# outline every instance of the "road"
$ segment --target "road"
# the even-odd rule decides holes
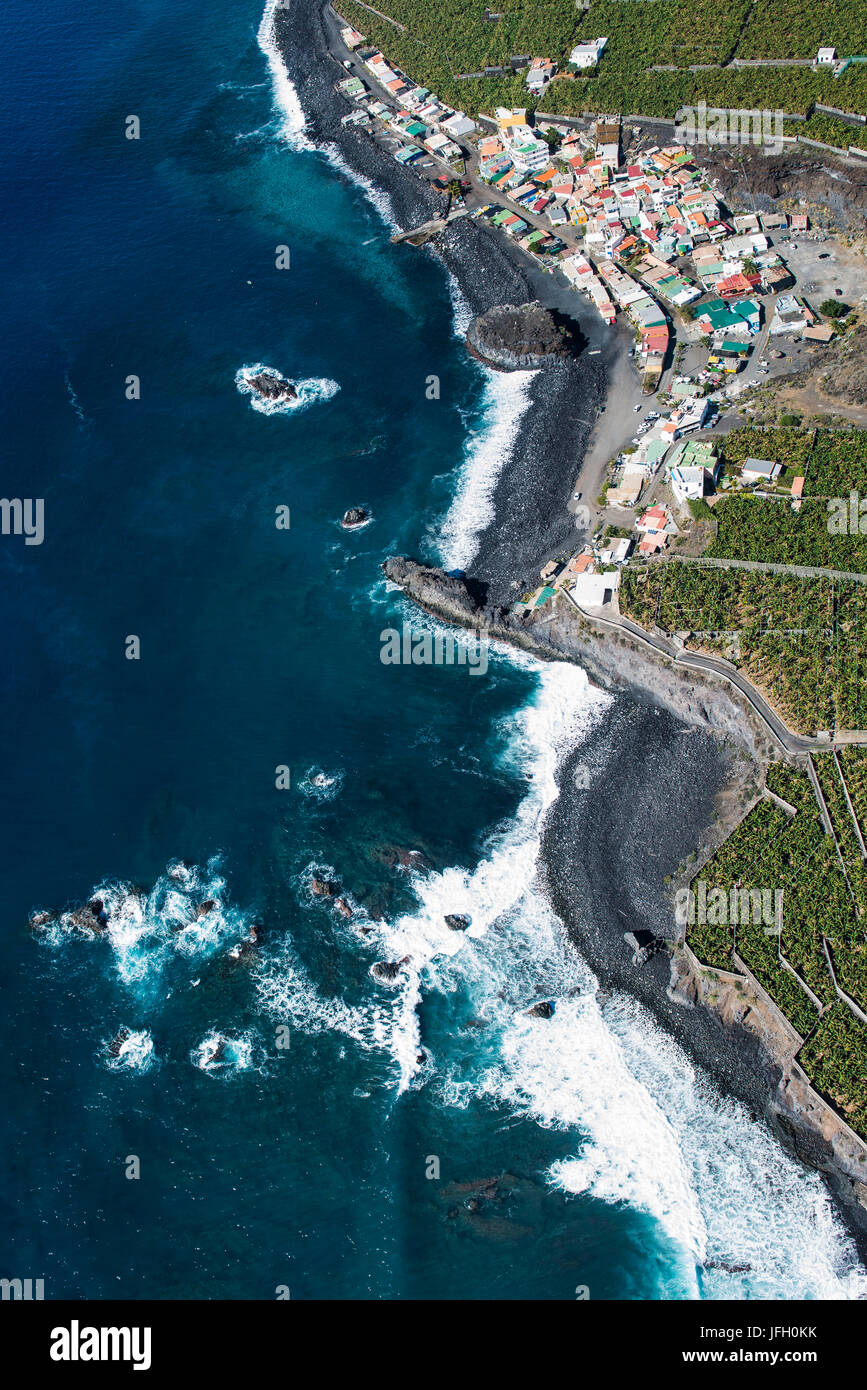
[[[849,572],[820,567],[813,567],[773,562],[761,562],[727,558],[714,558],[702,556],[684,556],[676,557],[685,563],[722,569],[739,569],[778,574],[788,574],[805,578],[828,578],[867,584],[867,574],[860,572]]]
[[[679,647],[670,639],[650,633],[622,615],[615,618],[603,617],[594,612],[581,608],[567,591],[567,596],[575,608],[588,620],[615,631],[625,632],[635,639],[671,660],[679,666],[706,672],[723,678],[740,691],[781,750],[790,755],[827,750],[838,742],[840,746],[853,743],[867,744],[867,732],[847,739],[822,740],[799,735],[790,730],[753,684],[730,664],[721,659],[687,652]]]

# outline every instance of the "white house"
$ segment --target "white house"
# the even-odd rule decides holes
[[[580,68],[589,68],[596,65],[607,43],[607,37],[602,37],[589,41],[582,41],[573,49],[570,55],[570,62]]]
[[[675,466],[671,468],[670,479],[672,489],[677,499],[682,503],[691,500],[704,498],[706,471],[702,466]]]
[[[620,581],[620,570],[601,574],[582,573],[576,576],[569,590],[575,602],[582,608],[602,608],[611,604],[618,590]]]
[[[476,131],[476,123],[462,112],[458,112],[440,123],[440,128],[455,141],[470,135]]]
[[[776,478],[781,471],[781,466],[773,461],[754,458],[746,458],[742,467],[742,474],[743,480],[748,482],[759,481],[769,482]]]
[[[833,65],[836,60],[836,49],[833,47],[819,47],[816,61],[818,65]]]
[[[529,173],[540,172],[549,166],[550,160],[550,151],[548,145],[543,141],[536,139],[526,127],[518,127],[507,135],[503,134],[505,147],[516,169],[520,172]]]

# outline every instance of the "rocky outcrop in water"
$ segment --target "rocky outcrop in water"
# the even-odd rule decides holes
[[[574,357],[578,346],[574,323],[564,316],[534,301],[523,305],[498,305],[472,319],[465,338],[472,354],[494,368],[507,371],[541,368]]]
[[[533,1017],[548,1020],[554,1017],[555,1007],[552,1001],[541,1001],[526,1011],[528,1017]]]
[[[338,885],[331,880],[314,877],[311,881],[310,888],[313,895],[321,897],[334,897],[338,890]]]
[[[274,402],[280,402],[293,400],[297,398],[297,392],[293,383],[272,369],[265,369],[247,376],[248,385],[263,399]]]
[[[341,524],[345,529],[350,529],[364,525],[369,519],[369,514],[363,507],[354,507],[348,509],[344,514]]]

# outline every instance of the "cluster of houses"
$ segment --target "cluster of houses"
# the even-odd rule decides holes
[[[619,128],[616,118],[598,118],[592,135],[554,127],[561,141],[554,150],[529,127],[524,110],[496,111],[497,130],[479,141],[480,177],[516,204],[517,218],[508,229],[518,239],[531,234],[532,226],[519,220],[521,206],[548,220],[554,230],[567,224],[582,236],[582,253],[563,250],[559,267],[574,287],[586,293],[606,322],[614,323],[618,308],[632,320],[649,389],[661,372],[670,341],[669,317],[659,303],[681,309],[713,290],[723,298],[749,294],[765,275],[776,276],[780,257],[768,255],[759,273],[752,272],[753,258],[769,251],[765,234],[745,219],[743,230],[731,226],[721,216],[715,192],[683,146],[652,148],[624,167],[620,163]],[[672,266],[678,258],[696,256],[696,282]],[[793,283],[782,266],[775,286]]]
[[[379,50],[363,47],[364,38],[354,30],[344,29],[341,34],[348,47],[355,51],[379,86],[388,92],[395,106],[373,96],[361,77],[351,76],[338,83],[338,88],[357,108],[343,118],[345,122],[369,127],[375,120],[389,128],[406,142],[395,154],[398,163],[410,165],[429,154],[456,168],[462,164],[463,154],[457,141],[474,134],[477,128],[474,121],[440,101],[429,89],[415,84],[401,72],[393,68]]]
[[[582,609],[604,609],[613,603],[619,588],[622,567],[634,556],[645,560],[667,549],[670,539],[680,534],[680,528],[666,505],[655,505],[644,510],[634,521],[635,535],[624,535],[606,531],[595,537],[567,560],[550,560],[540,572],[540,584],[530,593],[524,595],[514,609],[520,614],[542,607],[559,592],[563,592]]]
[[[659,500],[652,505],[638,506],[634,520],[621,530],[605,528],[567,559],[550,560],[540,572],[538,586],[523,596],[514,608],[520,615],[542,607],[561,591],[583,610],[615,611],[622,567],[632,560],[646,561],[662,555],[683,532],[685,509],[677,518],[674,505]],[[687,437],[666,458],[665,477],[675,501],[683,510],[690,501],[706,497],[718,485],[722,466],[711,440]],[[661,422],[658,436],[646,447],[643,461],[631,463],[633,485],[623,489],[623,498],[609,487],[607,500],[634,507],[656,462],[668,453],[672,437],[685,423],[676,410],[669,419]],[[723,489],[744,487],[755,489],[773,487],[782,472],[782,465],[773,459],[746,458],[738,472],[721,480]],[[799,509],[805,480],[800,476],[791,483],[792,507]]]
[[[402,139],[394,158],[408,166],[431,155],[456,168],[462,168],[461,142],[471,140],[478,153],[478,176],[506,201],[477,211],[534,256],[547,271],[560,270],[575,289],[587,295],[606,324],[615,324],[618,310],[629,318],[635,330],[637,365],[643,369],[645,390],[655,390],[670,350],[672,311],[696,318],[701,333],[710,339],[708,367],[702,378],[709,390],[739,370],[762,323],[758,295],[776,296],[769,332],[825,339],[830,333],[792,292],[794,278],[772,245],[771,234],[788,234],[789,220],[781,213],[748,213],[729,219],[721,211],[714,187],[683,144],[649,148],[625,165],[621,161],[619,116],[600,116],[586,131],[554,122],[542,134],[529,123],[526,110],[501,108],[476,122],[440,101],[429,89],[417,85],[347,25],[342,35],[393,104],[374,98],[360,77],[348,77],[338,86],[358,108],[343,119],[367,125],[378,120]],[[526,66],[528,86],[545,86],[557,71],[553,61],[516,54],[511,63]],[[569,64],[577,69],[597,62],[608,40],[601,37],[575,46]],[[792,233],[806,232],[807,215],[791,217]]]

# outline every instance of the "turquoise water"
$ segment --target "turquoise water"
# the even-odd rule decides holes
[[[471,559],[480,498],[526,403],[526,380],[489,377],[466,357],[456,330],[463,310],[436,261],[392,244],[381,212],[328,154],[308,147],[253,1],[72,5],[7,5],[0,20],[8,73],[0,114],[5,127],[6,495],[45,498],[45,543],[1,538],[0,617],[6,637],[0,735],[6,782],[3,847],[5,1247],[12,1275],[45,1277],[47,1297],[272,1298],[280,1285],[299,1298],[572,1298],[582,1285],[596,1298],[827,1296],[851,1288],[852,1254],[819,1186],[710,1086],[626,998],[601,1013],[591,977],[533,884],[536,847],[560,755],[596,731],[609,702],[575,669],[546,669],[497,651],[484,678],[461,667],[388,667],[379,660],[382,630],[420,619],[385,584],[378,566],[392,552]],[[317,383],[304,410],[262,415],[236,387],[236,373],[259,362]],[[25,929],[30,911],[83,903],[96,891],[110,909],[110,930],[98,939],[63,916],[37,939]],[[314,875],[339,880],[353,917],[310,893]],[[369,506],[372,525],[350,535],[337,525],[346,506]],[[374,961],[406,959],[394,989],[372,979]],[[540,992],[559,1001],[549,1025],[525,1017]],[[704,1269],[713,1256],[750,1261],[748,1277]],[[239,960],[231,953],[255,922],[260,944]],[[448,911],[471,916],[467,935],[443,927]],[[140,116],[141,140],[124,139],[128,115]],[[441,399],[426,400],[428,374],[441,377]],[[291,270],[274,268],[279,245],[290,246]],[[125,659],[128,637],[139,637],[140,660]]]

